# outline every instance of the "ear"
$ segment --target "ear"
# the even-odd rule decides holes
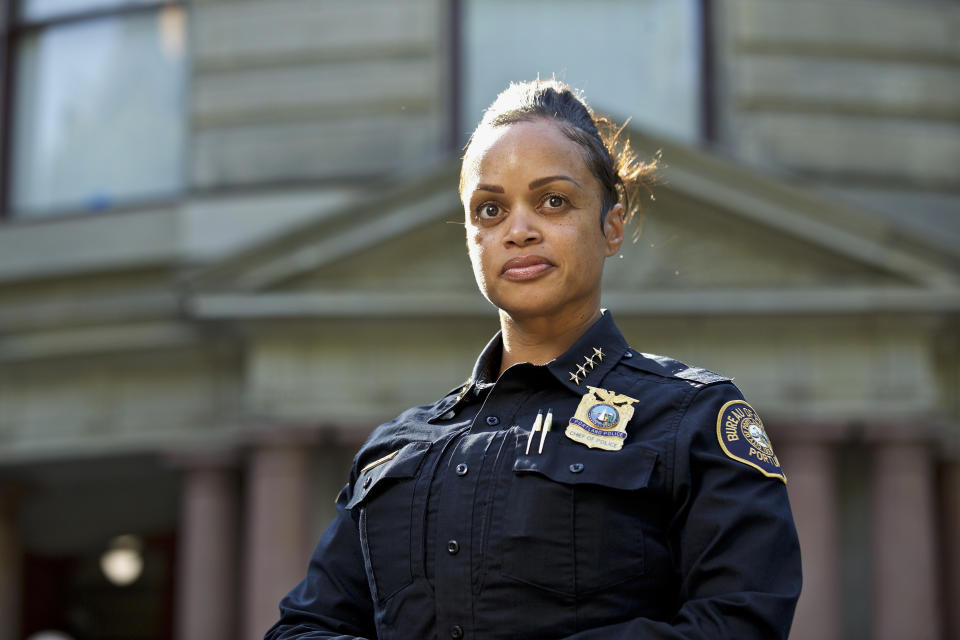
[[[603,229],[605,241],[605,253],[606,257],[610,257],[618,253],[623,242],[625,225],[623,204],[617,203],[610,208],[605,217],[603,225]]]

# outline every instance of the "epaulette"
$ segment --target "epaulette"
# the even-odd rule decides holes
[[[660,376],[685,380],[702,384],[710,384],[721,382],[730,381],[730,378],[703,368],[689,366],[682,362],[668,357],[652,354],[634,352],[635,356],[631,358],[626,358],[620,361],[625,365]]]

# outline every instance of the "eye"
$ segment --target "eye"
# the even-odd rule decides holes
[[[494,203],[489,202],[481,204],[477,209],[476,212],[477,217],[482,220],[489,220],[494,219],[501,214],[501,207]]]
[[[564,207],[567,203],[567,199],[563,196],[556,194],[550,194],[543,200],[543,204],[549,209],[560,209]]]

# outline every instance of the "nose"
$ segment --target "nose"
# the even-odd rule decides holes
[[[505,244],[519,247],[523,247],[540,242],[542,238],[536,214],[525,207],[520,207],[515,209],[507,219],[508,225],[506,236],[504,237]]]

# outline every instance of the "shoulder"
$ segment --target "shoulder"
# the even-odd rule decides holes
[[[729,377],[701,368],[687,365],[671,358],[649,354],[637,354],[623,360],[623,366],[628,370],[636,372],[637,390],[652,402],[659,402],[673,408],[673,436],[680,450],[708,459],[723,460],[725,468],[741,470],[751,468],[766,477],[787,481],[760,415],[747,401],[740,390]],[[653,391],[651,382],[659,383]],[[701,465],[705,470],[710,465]]]
[[[731,378],[700,367],[692,366],[672,358],[654,354],[644,353],[631,349],[625,355],[621,362],[624,367],[642,373],[695,386],[699,386],[731,381]]]
[[[629,349],[610,373],[610,377],[614,380],[613,384],[637,394],[638,398],[654,395],[663,400],[665,395],[678,411],[684,411],[699,395],[699,391],[706,387],[716,387],[718,392],[739,396],[739,392],[733,383],[731,378],[701,367],[689,365],[673,358]]]
[[[702,450],[755,469],[767,476],[786,480],[758,412],[749,404],[740,390],[729,377],[664,356],[632,351],[632,357],[623,357],[614,373],[624,377],[621,386],[629,387],[647,416],[662,415],[669,426],[670,436],[681,450]]]
[[[430,422],[441,415],[457,402],[459,393],[466,387],[467,383],[456,386],[433,403],[408,408],[392,419],[377,426],[363,444],[353,459],[354,470],[360,470],[373,463],[383,459],[406,447],[421,451],[438,437],[439,432]]]

